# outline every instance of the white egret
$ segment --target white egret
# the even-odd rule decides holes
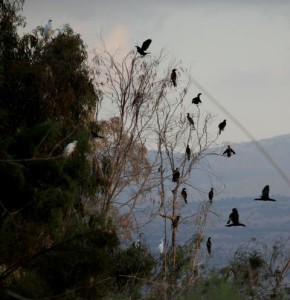
[[[76,147],[77,143],[77,140],[74,140],[74,141],[68,144],[65,148],[63,154],[65,157],[69,157],[74,151]]]
[[[53,32],[52,27],[52,21],[53,20],[49,19],[47,24],[45,25],[43,33],[44,39],[46,40],[51,36]]]
[[[159,249],[160,254],[163,254],[164,252],[164,240],[162,237],[161,242],[158,247]]]

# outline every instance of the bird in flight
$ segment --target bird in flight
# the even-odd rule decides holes
[[[200,96],[203,94],[199,93],[198,94],[195,98],[192,99],[192,103],[197,105],[197,107],[199,103],[202,103],[200,99]]]
[[[177,85],[176,80],[177,80],[177,76],[176,71],[178,69],[172,69],[171,76],[171,80],[174,87],[178,86]]]
[[[226,153],[227,157],[231,157],[232,154],[236,154],[234,150],[229,146],[231,145],[228,145],[227,148],[223,153],[224,156]]]
[[[137,52],[141,55],[144,56],[149,53],[147,52],[145,52],[149,47],[152,41],[151,39],[146,39],[148,40],[144,41],[141,47],[137,46],[134,46],[137,48]]]
[[[239,222],[239,214],[237,209],[233,207],[232,212],[229,216],[229,219],[226,226],[228,227],[237,226],[245,226],[245,225]]]
[[[191,152],[189,145],[187,145],[186,150],[187,159],[190,160]]]
[[[192,118],[188,112],[187,115],[187,120],[189,121],[190,125],[194,126],[193,127],[193,129],[195,129],[194,122]]]
[[[183,188],[181,192],[181,194],[186,204],[187,204],[187,193],[186,188]]]
[[[212,244],[211,241],[211,237],[209,237],[206,244],[207,248],[208,254],[211,255],[211,248]]]
[[[225,120],[218,125],[219,129],[219,136],[221,134],[221,130],[222,131],[225,129],[226,125],[226,120]]]
[[[179,168],[177,168],[173,171],[172,180],[173,182],[177,182],[180,176]]]
[[[276,201],[276,200],[269,197],[269,193],[270,189],[269,185],[267,185],[263,188],[262,192],[262,196],[261,194],[260,198],[253,199],[255,200],[270,201]]]
[[[208,194],[209,200],[212,205],[213,196],[214,196],[213,188],[211,188]]]

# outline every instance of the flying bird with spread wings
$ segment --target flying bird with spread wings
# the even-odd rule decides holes
[[[263,188],[262,192],[262,196],[261,194],[260,198],[256,198],[253,200],[269,201],[276,201],[276,200],[269,197],[270,188],[269,185],[267,185]]]
[[[245,228],[245,225],[239,222],[239,214],[237,209],[233,207],[232,212],[229,216],[229,219],[226,226],[228,227],[237,226],[244,226]]]
[[[144,56],[150,53],[146,52],[145,52],[149,47],[152,41],[151,39],[146,39],[148,40],[144,41],[141,47],[137,46],[134,46],[137,48],[137,52],[142,56]]]
[[[236,154],[236,153],[230,146],[229,144],[227,147],[227,148],[223,153],[223,155],[227,155],[227,157],[231,157],[232,154]]]

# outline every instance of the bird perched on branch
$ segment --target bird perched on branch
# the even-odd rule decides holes
[[[239,222],[239,216],[238,212],[236,208],[234,208],[233,207],[232,212],[229,216],[229,219],[226,226],[228,227],[235,226],[245,226],[245,225]],[[232,222],[232,224],[229,223]]]
[[[179,168],[176,168],[173,172],[172,176],[172,180],[173,182],[177,182],[180,176]]]
[[[227,148],[223,153],[224,156],[226,153],[227,157],[231,157],[232,154],[236,154],[234,150],[229,146],[231,145],[228,145]]]
[[[193,128],[194,129],[195,129],[194,122],[192,118],[188,112],[187,114],[187,119],[191,126],[192,124]]]
[[[192,103],[197,105],[197,107],[199,103],[202,103],[200,99],[200,96],[203,94],[199,93],[198,94],[195,98],[192,99]]]
[[[177,75],[176,70],[178,69],[172,69],[171,76],[171,81],[174,87],[178,86],[177,85],[177,81],[176,83],[177,77]]]
[[[180,220],[180,216],[176,216],[174,219],[173,221],[172,219],[172,226],[173,228],[177,228],[179,220]]]
[[[211,188],[208,194],[209,200],[212,205],[213,196],[214,196],[213,188]]]
[[[219,136],[221,134],[221,130],[222,131],[225,129],[226,125],[226,120],[225,120],[218,125],[219,129]]]
[[[99,138],[103,139],[104,137],[99,135],[99,134],[93,131],[89,132],[91,133],[92,138]]]
[[[63,154],[66,158],[67,157],[71,156],[73,152],[74,152],[78,142],[75,139],[74,141],[68,144],[65,148]]]
[[[253,199],[255,200],[270,201],[276,201],[276,200],[269,197],[269,193],[270,189],[269,185],[267,185],[263,188],[262,192],[262,196],[261,194],[260,198]]]
[[[164,252],[164,240],[162,237],[161,242],[158,247],[159,249],[160,254],[163,254]]]
[[[209,237],[206,244],[207,248],[208,254],[211,255],[211,248],[212,244],[211,241],[211,237]]]
[[[187,193],[186,188],[183,188],[181,192],[181,194],[186,204],[187,204]]]
[[[189,145],[187,145],[186,150],[187,159],[190,160],[191,152]]]
[[[149,47],[152,41],[151,39],[146,39],[148,40],[144,41],[141,47],[137,46],[134,46],[137,48],[137,52],[141,55],[144,56],[150,53],[145,52]]]
[[[45,26],[43,32],[43,36],[46,41],[50,36],[51,36],[53,32],[52,27],[52,21],[53,20],[49,19],[47,24]]]

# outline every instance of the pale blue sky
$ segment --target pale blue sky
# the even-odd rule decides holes
[[[184,67],[192,70],[191,75],[257,139],[266,138],[290,132],[290,1],[250,1],[240,0],[172,1],[159,0],[153,1],[101,1],[91,0],[81,1],[77,0],[63,1],[26,0],[23,13],[27,18],[26,32],[40,25],[45,25],[48,19],[52,19],[54,28],[58,28],[67,23],[82,36],[90,51],[99,45],[100,32],[110,50],[120,48],[125,52],[132,50],[136,44],[148,38],[153,39],[149,52],[158,54],[164,46],[167,52],[178,61],[181,60]],[[227,127],[223,134],[224,140],[234,142],[250,140],[229,118]],[[228,117],[204,94],[201,109],[217,114],[217,122]],[[200,91],[193,84],[193,94],[187,97],[189,105],[192,97]]]

